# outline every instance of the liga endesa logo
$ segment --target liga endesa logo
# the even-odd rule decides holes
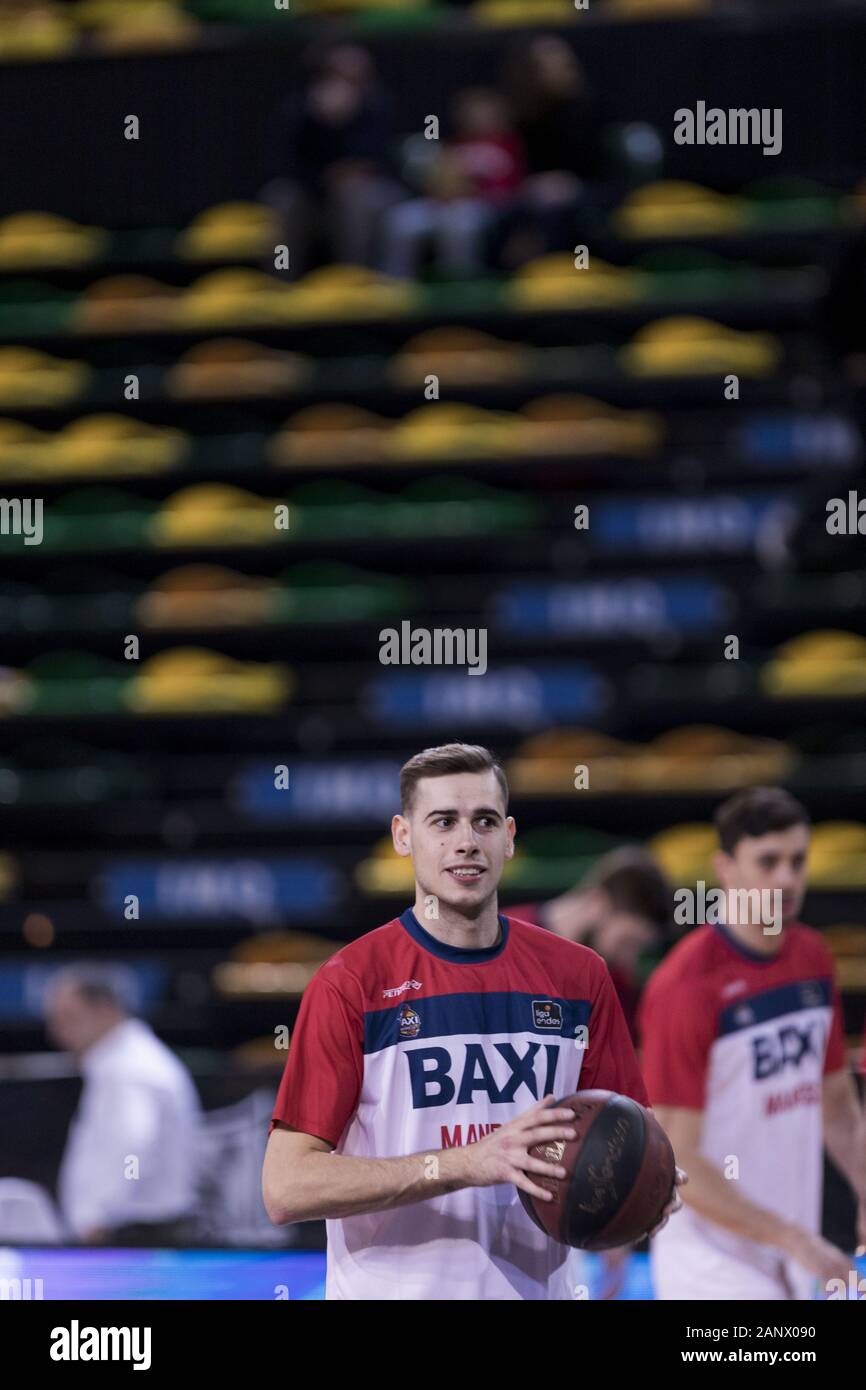
[[[50,1358],[56,1361],[131,1361],[135,1371],[151,1369],[151,1327],[101,1327],[87,1326],[81,1327],[77,1319],[73,1319],[69,1327],[59,1326],[51,1330]]]

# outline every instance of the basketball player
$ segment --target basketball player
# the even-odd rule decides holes
[[[532,1145],[574,1137],[572,1113],[554,1102],[578,1089],[602,1088],[647,1101],[636,1057],[607,969],[595,952],[497,912],[497,887],[516,836],[504,773],[486,749],[457,743],[426,750],[409,760],[401,772],[402,812],[391,821],[396,853],[412,858],[416,882],[414,907],[339,951],[318,971],[305,993],[275,1106],[263,1170],[263,1196],[269,1216],[277,1224],[324,1217],[328,1236],[326,1296],[333,1299],[534,1299],[584,1297],[576,1281],[581,1254],[547,1238],[524,1212],[517,1189],[549,1201],[539,1178],[565,1178],[564,1168],[528,1155]],[[674,1190],[661,1222],[682,1203]]]
[[[849,1257],[820,1236],[823,1142],[859,1197],[859,1240],[866,1239],[866,1134],[853,1080],[846,1070],[841,1015],[832,958],[820,935],[797,921],[806,888],[809,817],[803,806],[784,790],[758,787],[737,793],[718,809],[715,819],[720,845],[714,866],[724,895],[724,922],[691,930],[655,971],[645,990],[639,1014],[643,1069],[654,1108],[690,1178],[683,1212],[651,1245],[651,1265],[657,1296],[664,1299],[803,1299],[837,1290],[827,1281],[848,1278]]]

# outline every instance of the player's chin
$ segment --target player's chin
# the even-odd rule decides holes
[[[469,878],[463,878],[447,870],[442,871],[441,877],[444,887],[442,896],[457,903],[482,901],[490,896],[496,885],[495,877],[486,869]]]

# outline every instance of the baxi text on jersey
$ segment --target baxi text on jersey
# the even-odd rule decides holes
[[[404,1053],[408,1061],[413,1109],[451,1105],[472,1105],[479,1093],[495,1104],[512,1104],[524,1088],[533,1101],[553,1092],[561,1044],[529,1042],[522,1057],[512,1043],[496,1041],[493,1045],[498,1080],[482,1045],[478,1043],[467,1043],[462,1067],[458,1079],[455,1059],[445,1046],[416,1047]],[[540,1064],[538,1075],[535,1069],[536,1057]]]

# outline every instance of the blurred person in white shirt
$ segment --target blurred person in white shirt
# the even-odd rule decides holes
[[[180,1244],[191,1238],[191,1214],[195,1201],[197,1138],[201,1112],[197,1092],[187,1069],[144,1020],[132,1016],[122,973],[102,965],[66,968],[53,977],[45,997],[46,1028],[53,1042],[76,1057],[84,1078],[82,1095],[72,1123],[58,1178],[58,1199],[64,1220],[73,1238],[83,1243],[125,1245]]]

